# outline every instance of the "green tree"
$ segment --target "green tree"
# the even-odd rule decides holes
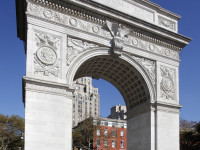
[[[180,144],[181,150],[200,150],[200,122],[198,123],[190,121],[183,120],[184,128],[181,128],[180,135]]]
[[[0,150],[16,150],[20,149],[17,147],[22,147],[23,149],[24,145],[23,142],[22,135],[24,132],[24,119],[20,117],[15,115],[9,116],[7,116],[0,114]]]
[[[99,121],[95,123],[92,117],[91,117],[87,119],[78,124],[78,126],[73,129],[73,135],[72,133],[73,141],[73,147],[85,149],[83,150],[91,150],[96,149],[93,144],[94,141],[96,137],[97,131],[98,130],[100,134],[98,137],[99,138],[102,140],[104,140],[109,139],[109,138],[111,135],[111,133],[104,134],[104,127],[100,125],[101,123],[101,119],[96,119]],[[107,149],[109,149],[108,146]]]

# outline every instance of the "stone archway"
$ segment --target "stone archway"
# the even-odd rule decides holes
[[[127,108],[128,135],[127,139],[129,139],[128,143],[128,149],[136,149],[140,148],[145,149],[149,149],[151,145],[149,143],[155,140],[151,132],[156,127],[151,126],[155,121],[155,114],[154,109],[152,109],[156,94],[155,89],[155,64],[153,61],[146,59],[142,59],[139,57],[132,57],[122,54],[120,58],[118,56],[109,54],[110,49],[106,48],[95,48],[82,54],[76,60],[70,69],[68,79],[77,79],[86,76],[91,76],[96,79],[101,78],[109,82],[115,86],[119,90],[123,97],[125,101]],[[141,147],[136,145],[138,143],[142,143]],[[149,66],[149,70],[145,67]],[[131,128],[135,126],[135,129]],[[143,133],[143,135],[140,134]]]
[[[84,76],[92,76],[95,78],[103,78],[116,86],[123,96],[128,108],[128,149],[145,150],[179,150],[179,110],[181,107],[179,104],[179,79],[178,75],[179,61],[179,54],[184,47],[190,42],[190,39],[177,33],[179,16],[164,9],[148,1],[128,0],[113,0],[109,1],[105,0],[93,0],[89,1],[71,0],[16,0],[18,32],[19,38],[25,42],[25,47],[27,58],[26,76],[23,77],[25,112],[25,150],[67,150],[71,149],[72,119],[72,96],[73,92],[72,83],[74,79]]]

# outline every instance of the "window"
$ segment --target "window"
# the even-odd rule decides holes
[[[108,126],[108,122],[105,122],[105,126]]]
[[[101,143],[100,144],[100,139],[97,139],[97,146],[100,147]]]
[[[112,122],[112,127],[115,127],[116,123],[114,122]]]
[[[121,148],[124,148],[124,141],[121,141]]]
[[[114,130],[112,130],[112,137],[115,137],[116,131]]]
[[[104,130],[104,135],[107,136],[108,136],[108,130]]]
[[[97,136],[100,136],[100,130],[97,130],[96,132]]]
[[[120,134],[121,137],[124,137],[124,131],[121,131]]]
[[[115,147],[115,143],[116,145],[115,141],[112,141],[112,147]]]
[[[104,140],[104,147],[108,147],[108,140]]]

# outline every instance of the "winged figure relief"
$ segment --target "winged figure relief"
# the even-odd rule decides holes
[[[96,44],[90,43],[77,39],[68,38],[68,48],[67,59],[69,63],[80,53],[89,49],[92,48],[98,47]]]
[[[112,36],[114,37],[118,37],[123,38],[128,35],[132,32],[132,30],[120,24],[111,22],[107,20],[106,23],[107,26],[110,31]]]

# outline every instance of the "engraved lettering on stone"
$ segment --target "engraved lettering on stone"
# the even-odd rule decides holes
[[[47,76],[51,76],[58,77],[59,71],[59,60],[56,50],[57,52],[60,48],[60,39],[56,37],[51,36],[43,33],[35,33],[36,37],[36,44],[38,48],[35,54],[34,59],[34,67],[35,71],[33,71],[37,74],[41,74]]]
[[[114,23],[111,22],[107,20],[106,23],[107,27],[109,30],[113,38],[112,41],[112,52],[115,54],[120,56],[122,52],[124,44],[124,38],[130,34],[132,32],[131,29],[128,28],[120,24]]]
[[[152,81],[153,84],[155,84],[156,76],[156,65],[155,61],[154,61],[144,58],[137,57],[133,55],[131,56],[143,67],[150,77]]]
[[[78,39],[70,38],[69,36],[68,41],[68,42],[67,46],[68,44],[67,60],[67,65],[70,65],[71,62],[78,54],[83,52],[84,51],[88,50],[92,48],[98,47],[98,45],[84,41]]]
[[[160,70],[161,72],[162,79],[160,84],[161,92],[161,97],[169,100],[175,100],[175,70],[167,67],[161,66]]]

